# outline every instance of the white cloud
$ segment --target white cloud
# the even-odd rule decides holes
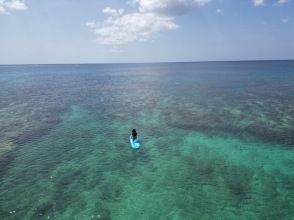
[[[261,6],[265,4],[265,0],[253,0],[254,5],[257,6]]]
[[[278,0],[276,4],[281,6],[282,5],[283,5],[289,2],[289,0]]]
[[[86,21],[86,26],[88,26],[90,28],[95,28],[96,26],[96,22],[94,21],[88,21],[87,23]]]
[[[288,23],[290,19],[289,17],[285,17],[284,19],[283,17],[281,21],[284,23]]]
[[[223,12],[223,9],[218,8],[217,10],[216,8],[216,13],[219,14],[223,14],[224,10]]]
[[[177,29],[179,26],[174,21],[176,16],[182,15],[192,8],[198,6],[202,6],[210,2],[212,0],[131,0],[127,3],[135,8],[135,13],[125,13],[123,9],[115,9],[108,7],[101,11],[108,16],[104,21],[100,22],[91,21],[86,23],[86,26],[90,27],[96,36],[96,41],[101,44],[108,45],[120,45],[138,41],[145,41],[156,38],[159,32]]]
[[[4,2],[4,3],[6,6],[8,8],[12,10],[26,10],[28,9],[24,1],[20,0],[12,0],[8,1]]]
[[[105,8],[102,12],[107,15],[112,16],[118,16],[123,14],[124,13],[124,9],[120,9],[116,10],[118,9],[113,9],[109,7]]]
[[[174,16],[181,15],[192,9],[194,7],[198,6],[202,6],[210,2],[212,0],[133,0],[134,4],[137,4],[140,12],[150,12],[154,13],[170,15]]]
[[[178,26],[173,22],[173,18],[169,17],[160,16],[150,13],[132,13],[119,16],[115,15],[116,16],[109,17],[103,22],[99,24],[90,22],[87,23],[87,26],[92,27],[94,32],[96,36],[96,41],[101,44],[108,45],[120,45],[128,43],[135,41],[145,41],[150,39],[154,37],[158,32],[168,30],[176,29]]]
[[[25,5],[25,0],[0,0],[0,14],[2,13],[6,13],[10,10],[27,10],[28,8],[26,4]]]
[[[257,6],[261,6],[265,5],[266,0],[252,0],[254,5]],[[291,1],[289,0],[276,0],[276,1],[273,5],[281,6]]]
[[[5,9],[1,4],[0,2],[0,14],[4,14],[6,10]]]

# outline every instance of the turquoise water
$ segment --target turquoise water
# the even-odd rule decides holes
[[[265,61],[261,62],[235,62],[99,65],[36,65],[0,66],[0,219],[171,219],[293,219],[294,211],[294,61]],[[133,127],[137,129],[143,144],[141,150],[131,150],[128,136]]]

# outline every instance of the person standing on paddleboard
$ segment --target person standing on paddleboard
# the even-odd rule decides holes
[[[137,139],[137,134],[136,129],[133,129],[132,132],[132,138],[133,140]]]

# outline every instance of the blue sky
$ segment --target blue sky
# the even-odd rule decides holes
[[[156,62],[226,60],[286,59],[294,59],[294,0],[288,0],[89,0],[85,1],[79,0],[0,0],[0,64],[31,63],[102,63],[125,62]]]

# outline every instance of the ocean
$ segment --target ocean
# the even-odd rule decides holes
[[[246,61],[240,62],[209,62],[141,64],[7,65],[0,65],[0,219],[114,219],[132,220],[145,219],[192,219],[293,219],[294,215],[294,61]],[[143,143],[139,150],[130,149],[129,136],[134,127]]]

